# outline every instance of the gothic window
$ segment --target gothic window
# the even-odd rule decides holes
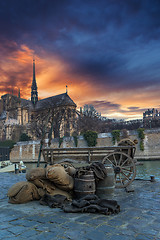
[[[71,111],[72,110],[68,109],[68,118],[72,117],[71,116]]]

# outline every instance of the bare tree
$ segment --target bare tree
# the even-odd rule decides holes
[[[97,112],[93,105],[89,105],[85,104],[79,115],[77,126],[78,126],[78,131],[79,133],[84,132],[88,130],[91,130],[99,132],[103,132],[105,128],[105,121],[102,121],[101,116],[101,114]]]

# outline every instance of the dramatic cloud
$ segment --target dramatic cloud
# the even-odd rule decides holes
[[[65,91],[65,86],[69,85],[69,93],[79,107],[89,102],[93,103],[98,110],[107,116],[118,115],[123,118],[138,118],[142,117],[141,110],[154,107],[159,109],[160,73],[159,65],[160,61],[160,19],[159,15],[160,9],[160,0],[123,0],[119,1],[115,0],[88,0],[84,1],[78,0],[63,0],[59,1],[41,0],[6,0],[0,2],[0,72],[1,76],[0,93],[2,94],[14,91],[16,94],[20,87],[23,97],[30,98],[30,87],[32,79],[32,64],[33,54],[36,59],[36,73],[39,96],[41,98],[61,93]]]

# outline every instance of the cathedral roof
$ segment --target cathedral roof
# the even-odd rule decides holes
[[[47,98],[40,100],[35,104],[37,105],[33,105],[31,101],[26,99],[20,98],[16,96],[10,94],[6,94],[1,97],[4,98],[8,96],[10,96],[18,103],[20,100],[21,107],[26,108],[38,110],[45,108],[53,107],[66,106],[72,106],[76,107],[76,105],[72,99],[71,99],[67,93],[62,93],[64,94],[61,94]]]
[[[76,105],[72,99],[71,99],[67,93],[62,93],[64,94],[61,94],[47,98],[43,99],[38,101],[35,107],[35,109],[40,109],[45,108],[51,106],[51,107],[66,106],[72,106],[76,107]]]

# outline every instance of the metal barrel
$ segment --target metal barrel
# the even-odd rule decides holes
[[[95,184],[95,180],[94,176],[93,171],[87,171],[85,175],[81,175],[80,178],[75,178],[74,181],[74,192],[77,198],[81,198],[89,194],[95,194],[96,187]]]
[[[105,179],[101,180],[97,183],[96,190],[96,195],[100,198],[110,199],[114,196],[115,184],[115,175],[113,167],[106,167],[107,173],[107,175]]]

